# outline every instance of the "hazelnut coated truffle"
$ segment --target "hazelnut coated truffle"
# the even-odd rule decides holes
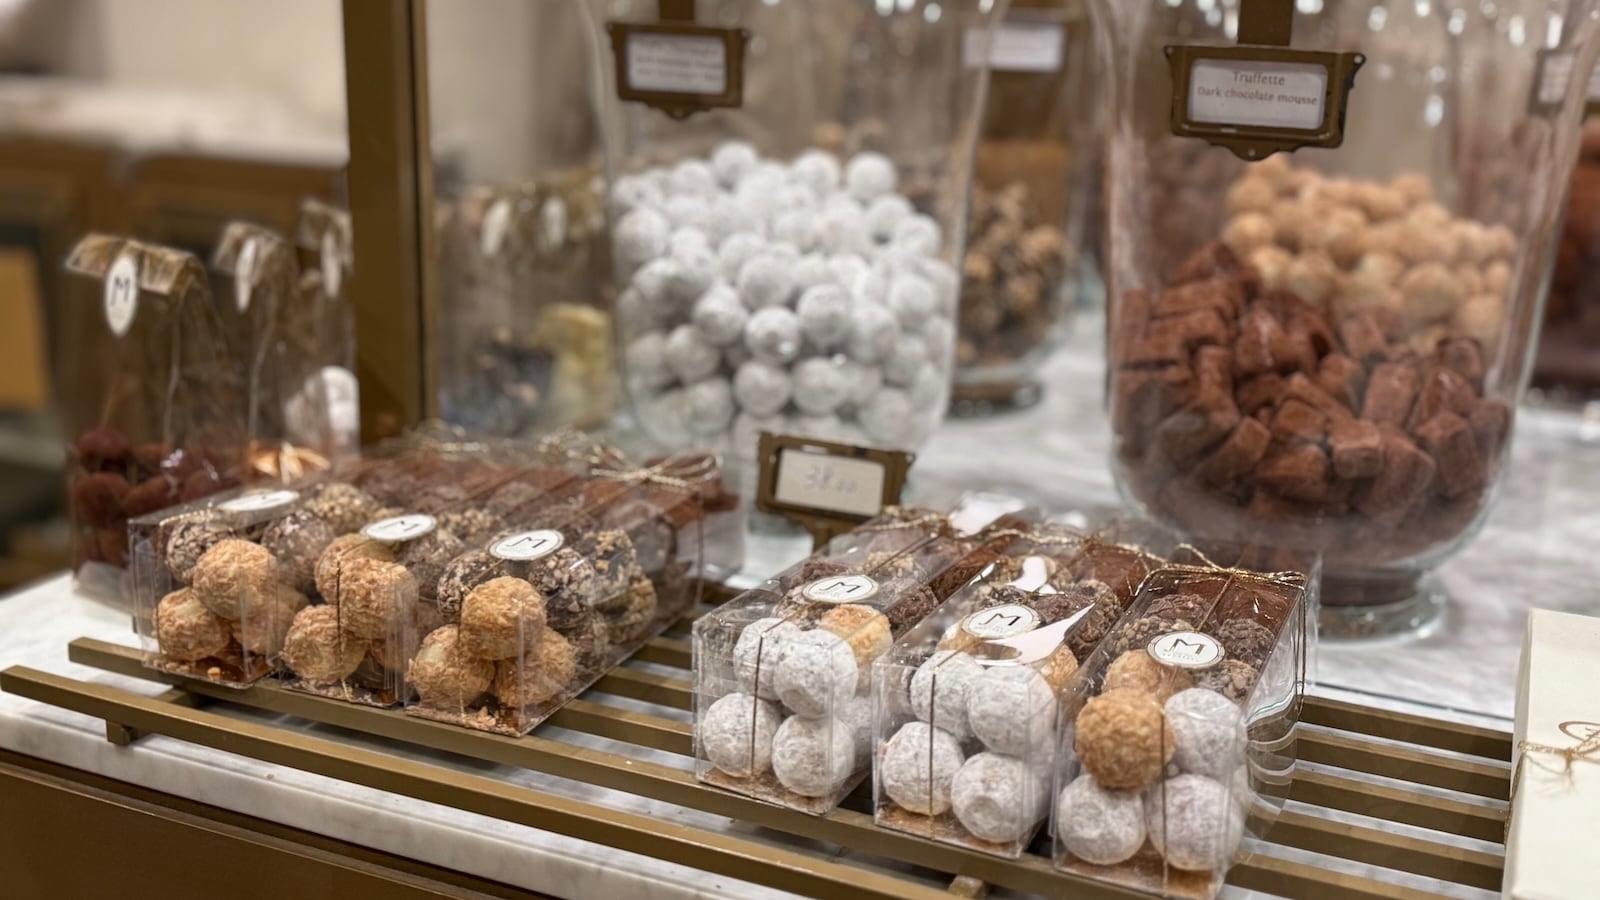
[[[338,607],[340,625],[349,634],[366,639],[383,638],[404,628],[413,615],[418,601],[417,583],[408,570],[396,563],[364,558],[356,558],[347,561],[342,567],[339,585],[340,600]]]
[[[1242,661],[1260,670],[1275,646],[1277,639],[1270,629],[1250,619],[1236,618],[1224,622],[1214,630],[1213,635],[1224,647],[1229,657]]]
[[[463,552],[464,548],[461,542],[446,528],[436,528],[418,539],[398,545],[395,549],[395,561],[408,569],[418,584],[420,594],[430,597],[435,590],[447,564]]]
[[[494,694],[502,705],[520,709],[547,702],[556,697],[573,682],[577,669],[576,653],[570,642],[553,630],[542,629],[536,646],[522,661],[514,658],[497,662],[493,688]]]
[[[283,577],[302,593],[313,593],[316,589],[315,577],[317,561],[335,538],[335,533],[324,521],[306,509],[296,509],[269,524],[261,537],[261,544],[279,560],[283,567]]]
[[[437,708],[458,709],[468,706],[489,689],[496,675],[494,662],[473,656],[463,648],[458,625],[447,625],[427,635],[407,670],[407,680],[414,686],[423,705]]]
[[[884,614],[870,607],[854,604],[844,604],[832,608],[822,615],[818,623],[819,628],[831,632],[846,641],[854,654],[858,665],[865,671],[869,671],[873,662],[889,650],[893,642],[889,621]]]
[[[245,610],[252,606],[271,602],[276,596],[279,585],[280,568],[277,558],[266,548],[252,542],[236,539],[227,539],[217,543],[200,558],[194,569],[193,587],[197,598],[216,614],[229,620],[239,620]]]
[[[282,649],[286,636],[295,616],[309,604],[306,596],[288,585],[278,585],[272,598],[265,603],[253,604],[245,608],[241,620],[232,624],[232,633],[247,652],[263,656],[276,656]]]
[[[622,644],[636,640],[646,633],[655,618],[658,606],[656,591],[650,579],[641,574],[635,577],[626,590],[600,608],[607,621],[609,635],[612,642]]]
[[[284,641],[281,659],[297,676],[314,683],[336,683],[352,675],[361,664],[369,648],[369,641],[345,633],[339,626],[339,608],[324,605],[307,607],[296,614]]]
[[[340,602],[341,584],[344,569],[347,564],[356,560],[394,561],[391,545],[372,540],[358,533],[344,535],[333,540],[322,553],[316,564],[314,578],[316,590],[328,603],[336,605]]]
[[[345,482],[332,482],[322,486],[306,504],[304,509],[323,521],[337,534],[349,534],[357,532],[366,524],[374,519],[380,507],[378,501],[361,489]]]
[[[1197,672],[1195,676],[1195,686],[1206,688],[1217,692],[1236,702],[1242,703],[1247,699],[1259,676],[1258,671],[1252,666],[1238,659],[1224,659],[1215,666]]]
[[[217,655],[230,644],[230,635],[227,622],[214,614],[201,602],[191,589],[185,588],[171,593],[162,598],[155,612],[155,633],[161,653],[170,658],[183,661],[194,661]]]
[[[1075,751],[1083,767],[1101,786],[1121,790],[1142,788],[1160,776],[1174,751],[1175,739],[1159,704],[1147,694],[1137,690],[1121,689],[1107,692],[1087,701],[1076,719],[1074,741]]]
[[[177,521],[169,526],[163,526],[166,534],[163,550],[164,563],[174,579],[183,585],[192,583],[194,569],[200,558],[217,543],[237,536],[232,529],[219,521],[208,518],[190,518]]]
[[[544,598],[525,580],[513,577],[499,577],[479,586],[468,595],[461,611],[460,640],[466,652],[482,658],[496,660],[513,658],[523,654],[524,648],[536,649],[546,625]]]
[[[1104,677],[1102,690],[1134,689],[1149,695],[1158,703],[1165,703],[1169,697],[1193,686],[1193,677],[1188,670],[1159,663],[1143,649],[1126,651],[1107,667]]]

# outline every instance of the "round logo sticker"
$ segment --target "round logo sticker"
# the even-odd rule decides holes
[[[231,512],[254,512],[272,509],[292,502],[300,496],[295,490],[281,489],[244,495],[219,504],[220,509]]]
[[[968,615],[962,622],[962,629],[971,636],[986,640],[1005,638],[1031,631],[1038,627],[1041,621],[1039,614],[1031,608],[1016,604],[1007,604],[978,611]]]
[[[362,534],[371,539],[388,543],[411,541],[430,533],[436,526],[436,521],[433,516],[425,514],[409,514],[384,519],[371,523],[362,529]]]
[[[1210,667],[1221,661],[1225,654],[1224,648],[1215,638],[1198,632],[1184,631],[1163,635],[1152,640],[1146,648],[1152,658],[1161,663],[1182,668],[1201,669]]]
[[[137,257],[130,251],[123,251],[113,262],[104,278],[104,303],[107,322],[114,335],[121,338],[127,334],[137,310],[139,275]]]
[[[258,241],[250,237],[241,248],[236,261],[234,281],[236,309],[242,314],[247,312],[250,304],[252,288],[256,273],[258,250]]]
[[[499,559],[515,561],[529,561],[539,559],[556,551],[564,545],[564,536],[558,531],[545,529],[522,532],[508,536],[497,541],[490,547],[490,554]]]
[[[878,592],[879,586],[875,580],[865,575],[844,575],[817,580],[810,583],[801,591],[805,598],[813,601],[827,603],[849,603],[858,602],[871,598]]]

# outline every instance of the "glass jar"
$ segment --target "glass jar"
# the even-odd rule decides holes
[[[1150,515],[1199,540],[1241,541],[1325,554],[1324,619],[1333,634],[1367,634],[1419,627],[1436,612],[1443,597],[1423,576],[1471,537],[1483,519],[1503,470],[1515,404],[1525,383],[1536,320],[1552,263],[1562,187],[1576,155],[1581,86],[1543,76],[1545,56],[1562,56],[1586,72],[1595,53],[1593,3],[1565,22],[1567,3],[1533,0],[1478,6],[1328,2],[1312,14],[1283,12],[1293,40],[1249,52],[1318,51],[1359,54],[1346,109],[1273,145],[1247,127],[1211,139],[1176,136],[1186,114],[1199,122],[1207,80],[1196,74],[1189,106],[1174,101],[1171,47],[1234,47],[1238,33],[1261,34],[1236,6],[1096,0],[1092,8],[1113,98],[1108,285],[1112,306],[1109,351],[1115,475],[1123,493]],[[1227,116],[1281,115],[1287,95],[1262,93],[1258,82],[1220,105]],[[1223,60],[1236,73],[1285,71]]]
[[[721,0],[692,4],[695,25],[742,29],[748,39],[743,55],[743,94],[737,104],[675,117],[640,100],[619,101],[614,67],[608,65],[600,99],[604,109],[619,330],[627,392],[643,428],[664,446],[712,445],[737,460],[754,458],[757,433],[769,431],[896,449],[916,449],[942,418],[948,402],[971,163],[987,70],[962,66],[965,35],[977,27],[980,41],[1004,5],[981,0],[887,4],[848,0],[819,4]],[[594,26],[609,63],[618,27],[648,22],[638,4],[593,0]]]
[[[1580,154],[1570,182],[1563,231],[1561,235],[1534,368],[1534,384],[1555,399],[1567,402],[1591,401],[1600,396],[1600,315],[1600,278],[1595,278],[1600,261],[1600,176],[1600,122],[1590,120],[1583,128]]]

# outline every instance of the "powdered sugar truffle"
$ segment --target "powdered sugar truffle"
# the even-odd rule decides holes
[[[814,357],[798,362],[793,371],[793,403],[804,413],[810,415],[827,415],[838,409],[848,397],[849,387],[845,373],[839,365],[829,358]]]
[[[797,356],[801,347],[799,318],[790,310],[782,307],[767,307],[756,310],[747,323],[744,336],[745,345],[755,359],[777,364],[787,363]]]
[[[951,786],[952,808],[958,820],[973,835],[983,840],[998,843],[1011,843],[1026,839],[1045,815],[1048,807],[1048,790],[1042,777],[1029,762],[1015,757],[986,752],[977,754],[968,760],[954,776]]]
[[[691,323],[677,326],[668,336],[664,345],[665,363],[677,378],[687,383],[696,381],[715,372],[720,362],[718,351],[699,337],[697,329]]]
[[[900,222],[909,218],[915,213],[909,200],[897,193],[876,197],[866,206],[866,224],[872,236],[879,241],[888,241],[893,235]]]
[[[918,718],[963,739],[971,735],[968,719],[967,706],[969,693],[973,680],[985,670],[969,653],[946,650],[937,652],[920,666],[911,679],[910,696],[913,711]]]
[[[880,759],[877,772],[885,794],[900,807],[910,812],[930,816],[941,815],[950,808],[951,783],[965,760],[959,741],[952,734],[919,721],[913,721],[906,724],[889,740]]]
[[[659,329],[671,319],[672,313],[661,304],[647,300],[639,290],[631,286],[622,290],[618,297],[617,304],[619,321],[625,323],[628,328],[635,330]]]
[[[686,227],[704,228],[710,218],[711,205],[709,199],[703,196],[679,193],[670,195],[662,202],[660,210],[674,227]]]
[[[736,280],[744,264],[761,252],[766,243],[760,235],[746,232],[732,233],[724,238],[717,250],[719,270],[722,277],[730,281]]]
[[[908,329],[919,329],[936,314],[938,303],[934,287],[928,280],[917,275],[903,273],[895,276],[890,285],[888,297],[889,306],[898,318],[902,326]]]
[[[683,388],[671,388],[644,402],[642,418],[650,424],[652,434],[664,443],[683,444],[689,440],[687,393]]]
[[[845,181],[850,194],[859,201],[865,203],[885,194],[893,192],[897,184],[897,174],[894,166],[887,156],[874,152],[863,152],[853,157],[846,166]]]
[[[771,235],[774,240],[788,243],[793,245],[803,252],[810,252],[821,248],[824,242],[824,235],[822,224],[814,210],[781,207],[789,210],[780,214],[773,221],[771,227]]]
[[[855,754],[855,767],[860,768],[870,763],[873,735],[873,705],[870,697],[864,696],[853,698],[842,706],[838,713],[838,722],[851,730]]]
[[[874,246],[874,241],[865,221],[864,211],[859,205],[847,200],[845,204],[829,205],[820,216],[823,233],[823,248],[833,253],[858,254],[870,252]]]
[[[989,668],[974,678],[968,695],[968,718],[972,731],[991,751],[1030,758],[1048,746],[1055,733],[1057,701],[1050,685],[1038,671],[1030,667],[1015,666]]]
[[[850,329],[846,342],[846,351],[851,358],[861,363],[878,363],[887,358],[893,347],[898,331],[897,319],[889,310],[877,305],[858,304],[850,313]]]
[[[618,178],[612,187],[610,194],[613,209],[622,214],[640,207],[652,206],[659,203],[663,196],[660,188],[648,179],[635,175],[628,175]]]
[[[660,388],[672,383],[674,375],[667,361],[667,337],[660,332],[653,331],[640,336],[629,344],[624,355],[628,377],[649,388]]]
[[[817,148],[802,152],[794,161],[791,168],[795,180],[805,185],[820,196],[828,196],[837,190],[841,177],[841,167],[837,158],[829,152]]]
[[[635,268],[665,252],[671,235],[671,224],[666,217],[650,208],[642,207],[631,210],[619,219],[614,230],[613,241],[619,262],[630,268]]]
[[[676,164],[671,170],[668,177],[668,187],[671,192],[681,195],[699,195],[715,193],[718,186],[718,179],[713,170],[713,165],[697,159],[686,159]]]
[[[1228,788],[1216,780],[1198,774],[1182,774],[1153,785],[1145,792],[1144,807],[1148,836],[1169,865],[1182,870],[1201,871],[1226,868],[1242,840],[1244,817],[1230,800]]]
[[[729,141],[718,146],[711,156],[711,169],[720,185],[730,189],[734,188],[744,176],[753,171],[760,162],[760,158],[754,147],[748,143],[740,141]]]
[[[922,329],[922,337],[927,347],[930,360],[941,366],[945,365],[950,358],[954,347],[955,328],[950,319],[943,316],[930,317]]]
[[[713,284],[717,277],[719,269],[717,261],[708,246],[691,245],[674,252],[672,258],[673,266],[667,272],[664,286],[666,299],[676,308],[685,310]]]
[[[684,391],[690,430],[699,435],[712,436],[725,432],[731,424],[735,411],[733,395],[728,379],[720,377],[710,377],[690,385]]]
[[[1229,777],[1244,758],[1246,737],[1242,713],[1238,705],[1221,694],[1205,688],[1192,688],[1173,695],[1164,705],[1164,713],[1175,739],[1174,761],[1183,772],[1203,775],[1220,780]]]
[[[829,348],[839,343],[848,335],[850,326],[850,301],[844,289],[833,283],[821,283],[808,288],[801,294],[797,306],[802,333],[807,340],[821,348]]]
[[[938,252],[941,242],[941,231],[937,222],[927,215],[917,214],[900,220],[895,226],[891,239],[892,245],[897,249],[905,250],[922,256],[932,256]]]
[[[782,433],[785,419],[780,416],[757,416],[743,411],[735,416],[729,439],[734,450],[742,454],[751,455],[755,454],[761,432]]]
[[[798,298],[813,287],[833,282],[833,276],[828,266],[826,257],[820,253],[807,253],[796,262],[793,269],[795,286],[795,294]]]
[[[1122,862],[1136,854],[1146,840],[1146,820],[1139,792],[1104,789],[1089,774],[1082,774],[1063,789],[1057,802],[1053,829],[1068,853],[1093,865],[1110,865]]]
[[[696,302],[692,314],[692,321],[701,341],[709,345],[722,347],[739,341],[748,319],[748,312],[741,302],[737,293],[731,286],[722,281],[711,286]]]
[[[791,262],[770,247],[746,261],[740,268],[736,283],[742,302],[751,309],[762,309],[770,307],[782,307],[788,303],[795,288]]]
[[[870,268],[863,257],[859,253],[853,252],[835,253],[828,260],[828,266],[835,282],[848,291],[862,274],[869,272]]]
[[[882,371],[877,367],[867,365],[851,360],[845,360],[842,365],[848,389],[846,401],[850,406],[861,407],[881,388],[883,381]]]
[[[918,374],[928,362],[929,356],[926,346],[922,340],[911,334],[901,334],[896,338],[891,351],[883,366],[884,379],[891,384],[902,386],[911,386]]]
[[[734,396],[742,409],[756,416],[771,416],[779,412],[788,404],[793,388],[793,382],[789,373],[780,367],[756,360],[752,360],[741,365],[735,373],[733,385]]]
[[[775,671],[775,688],[784,705],[798,715],[812,717],[824,716],[854,696],[861,674],[853,652],[846,641],[828,631],[816,630],[802,633],[790,641]]]
[[[736,777],[749,777],[764,773],[772,766],[773,740],[782,720],[781,714],[773,704],[745,693],[732,693],[715,701],[698,720],[700,742],[706,759],[719,770]]]
[[[741,690],[768,700],[778,700],[778,695],[775,686],[775,671],[786,650],[789,641],[801,633],[801,629],[794,623],[777,617],[765,617],[749,624],[741,631],[732,653],[735,677]]]
[[[711,242],[707,231],[697,227],[685,226],[674,230],[669,240],[668,253],[675,256],[693,251],[707,252],[711,251]]]
[[[880,444],[892,445],[903,439],[910,424],[912,412],[910,398],[906,391],[895,388],[883,388],[862,405],[857,418],[869,437]]]
[[[882,274],[869,266],[850,283],[849,288],[853,301],[859,305],[885,305],[887,301],[889,282]]]
[[[842,789],[856,769],[853,730],[842,722],[830,717],[815,719],[793,716],[781,723],[773,741],[773,770],[780,783],[794,793],[809,797],[827,797]]]
[[[930,363],[922,366],[912,382],[909,395],[914,412],[925,412],[942,406],[944,401],[949,380],[936,366]]]

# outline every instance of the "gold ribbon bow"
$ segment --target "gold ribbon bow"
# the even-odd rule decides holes
[[[701,452],[679,453],[643,466],[631,466],[615,451],[608,448],[590,456],[591,471],[594,476],[618,483],[633,485],[645,484],[690,493],[698,493],[715,489],[720,468],[718,460],[714,454]]]
[[[1529,740],[1519,741],[1518,748],[1521,754],[1511,776],[1508,799],[1508,808],[1505,826],[1505,837],[1509,838],[1513,810],[1524,768],[1530,759],[1536,760],[1540,757],[1556,757],[1562,762],[1559,770],[1536,761],[1535,765],[1546,771],[1558,772],[1563,781],[1571,783],[1574,767],[1580,761],[1596,762],[1593,758],[1600,750],[1600,728],[1595,728],[1588,737],[1569,747],[1559,747]]]

